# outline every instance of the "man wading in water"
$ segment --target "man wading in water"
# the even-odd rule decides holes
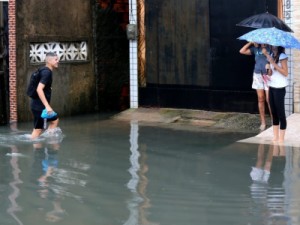
[[[45,62],[46,62],[45,67],[41,68],[39,75],[40,76],[40,80],[37,87],[36,91],[38,95],[38,98],[32,98],[31,103],[31,110],[33,114],[34,118],[34,128],[31,135],[32,139],[36,138],[41,135],[44,127],[44,120],[41,116],[43,110],[45,109],[50,116],[54,111],[50,105],[51,96],[52,74],[53,69],[58,68],[59,59],[56,53],[50,52],[46,54]],[[46,120],[49,122],[48,131],[54,130],[58,125],[59,120],[57,115]]]

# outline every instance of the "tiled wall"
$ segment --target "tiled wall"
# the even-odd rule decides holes
[[[294,110],[293,109],[293,96],[294,88],[293,81],[292,64],[293,64],[292,59],[292,54],[290,49],[286,49],[286,53],[288,57],[288,67],[289,71],[288,82],[289,84],[287,88],[286,87],[285,105],[286,116],[288,116],[292,114]]]
[[[130,108],[138,108],[138,46],[137,39],[135,40],[130,40],[129,46],[130,62]],[[137,4],[136,0],[129,0],[129,23],[132,24],[137,24]]]
[[[286,116],[287,116],[291,115],[294,111],[294,79],[293,66],[294,62],[293,61],[295,60],[293,56],[293,50],[289,49],[286,49],[286,54],[287,54],[289,58],[288,63],[289,74],[288,78],[289,84],[287,88],[286,89],[285,106],[286,112]],[[291,4],[291,0],[285,0],[283,3],[283,17],[286,24],[290,27],[292,27],[292,13],[291,8],[292,10]]]
[[[292,50],[291,65],[292,82],[291,84],[293,87],[293,112],[296,113],[300,113],[300,50],[296,49],[298,50]],[[285,15],[284,13],[285,22],[289,25],[290,25],[294,32],[293,34],[299,41],[300,39],[300,9],[300,0],[284,0],[284,8],[286,11]]]

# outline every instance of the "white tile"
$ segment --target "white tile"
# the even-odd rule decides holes
[[[138,45],[137,40],[130,40],[129,43],[129,58],[130,66],[129,70],[130,74],[130,107],[133,108],[137,108],[138,106],[138,58],[137,53],[138,55]],[[137,22],[137,1],[135,0],[131,0],[129,3],[129,20],[131,24],[136,24]]]

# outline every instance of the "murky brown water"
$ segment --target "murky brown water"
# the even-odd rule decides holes
[[[0,127],[0,225],[38,225],[45,224],[74,225],[155,225],[221,225],[299,224],[300,198],[299,192],[300,156],[299,149],[287,148],[278,148],[273,146],[239,143],[235,141],[249,137],[249,134],[226,133],[214,133],[195,131],[186,131],[140,125],[134,122],[129,123],[110,120],[106,115],[91,115],[62,119],[60,126],[65,136],[60,143],[46,139],[36,143],[25,141],[23,133],[30,133],[31,123],[18,124],[19,133],[12,132],[9,127]]]

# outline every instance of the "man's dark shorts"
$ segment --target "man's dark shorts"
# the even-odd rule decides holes
[[[43,129],[44,125],[44,120],[41,116],[42,112],[42,109],[41,111],[37,110],[33,110],[32,108],[32,112],[34,117],[34,129]],[[47,119],[47,121],[54,121],[58,119],[58,115],[51,118],[52,119]]]

